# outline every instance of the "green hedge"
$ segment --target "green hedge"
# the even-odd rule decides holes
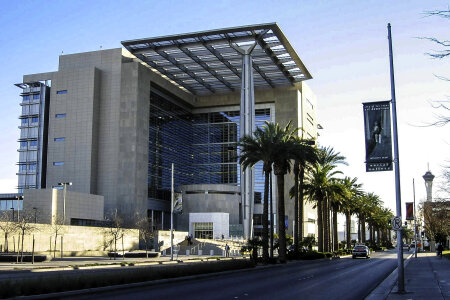
[[[162,265],[156,265],[145,267],[126,267],[118,269],[98,270],[91,272],[87,270],[68,271],[41,273],[35,277],[0,281],[0,298],[6,298],[25,295],[34,295],[100,287],[148,281],[194,275],[210,273],[255,267],[251,260],[232,260],[216,261],[210,261],[199,263],[185,263]]]

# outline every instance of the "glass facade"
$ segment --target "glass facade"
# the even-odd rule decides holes
[[[227,184],[240,185],[239,173],[238,154],[237,143],[239,139],[239,124],[240,116],[238,110],[228,110],[213,112],[193,114],[187,109],[181,107],[158,93],[152,92],[150,102],[149,139],[148,190],[150,199],[170,200],[171,182],[171,163],[175,163],[175,190],[179,185],[194,184]],[[255,167],[255,203],[262,203],[264,189],[264,176],[262,172],[262,163],[258,163]],[[271,120],[270,108],[255,109],[255,120],[256,126],[262,126],[264,122]]]
[[[47,122],[49,85],[39,82],[32,83],[27,83],[17,84],[18,87],[22,89],[21,94],[22,100],[20,104],[22,109],[20,117],[20,124],[19,152],[18,190],[21,194],[24,189],[32,189],[45,187],[46,150],[47,138]]]

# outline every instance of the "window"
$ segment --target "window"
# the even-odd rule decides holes
[[[53,162],[53,165],[56,166],[60,166],[64,165],[64,162]]]
[[[27,142],[26,141],[22,141],[21,143],[20,141],[20,148],[26,148],[27,146]]]
[[[54,138],[55,143],[56,142],[65,141],[65,137],[57,137],[59,138]]]
[[[25,119],[21,119],[21,124],[24,125],[28,123],[28,119],[26,117]]]
[[[24,96],[23,95],[23,100],[30,100],[30,96],[28,95]]]
[[[28,166],[24,165],[19,165],[19,171],[26,171],[26,167]]]
[[[66,117],[66,113],[62,113],[61,114],[57,114],[56,113],[55,118],[62,118]]]
[[[38,117],[32,117],[32,123],[37,123],[39,119]]]
[[[40,95],[38,94],[34,94],[33,97],[33,99],[40,99]]]
[[[38,143],[37,141],[30,141],[30,147],[37,147]]]
[[[213,223],[211,222],[203,222],[199,223],[193,223],[194,231],[194,237],[197,238],[208,239],[212,239],[213,237]]]
[[[29,166],[29,170],[36,170],[36,164],[30,164]]]
[[[55,93],[57,94],[67,94],[67,90],[60,90]]]

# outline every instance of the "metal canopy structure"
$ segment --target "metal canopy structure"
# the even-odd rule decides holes
[[[257,43],[252,53],[255,88],[276,87],[290,85],[308,79],[312,77],[276,23],[254,25],[183,34],[143,39],[123,41],[122,45],[135,56],[188,91],[195,95],[208,95],[240,90],[242,74],[242,55],[235,50],[232,45],[240,47],[250,43]]]

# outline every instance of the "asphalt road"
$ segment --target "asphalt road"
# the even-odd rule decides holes
[[[285,265],[279,265],[259,268],[203,278],[172,282],[162,284],[136,288],[129,288],[75,297],[70,297],[65,299],[195,299],[363,299],[390,273],[396,268],[396,255],[395,251],[372,254],[370,259],[352,259],[348,257],[326,261],[306,261],[292,262]]]

